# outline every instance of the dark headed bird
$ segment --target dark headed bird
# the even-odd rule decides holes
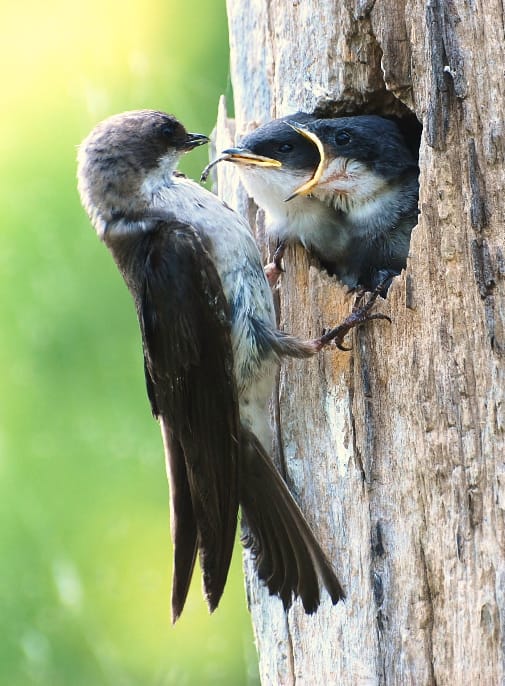
[[[396,123],[379,116],[358,116],[329,119],[319,119],[303,112],[267,123],[246,136],[237,148],[225,150],[219,159],[236,163],[247,191],[267,214],[267,230],[283,244],[297,241],[318,258],[328,271],[352,289],[362,287],[372,291],[383,284],[386,288],[392,278],[406,266],[411,230],[417,224],[418,208],[418,166]]]
[[[301,512],[267,454],[271,443],[267,405],[280,356],[309,357],[323,346],[321,339],[304,342],[276,330],[271,292],[264,275],[259,253],[247,223],[214,195],[174,171],[180,155],[209,140],[203,135],[190,133],[171,115],[143,109],[114,116],[99,124],[83,142],[79,149],[78,182],[81,199],[97,232],[111,252],[135,302],[142,338],[147,389],[153,413],[161,425],[170,485],[174,565],[172,612],[174,622],[183,610],[197,554],[203,573],[203,585],[210,612],[216,608],[223,592],[229,568],[240,504],[246,525],[245,545],[251,548],[258,573],[272,594],[278,594],[287,609],[295,596],[301,597],[306,612],[314,612],[320,603],[319,576],[335,604],[345,594]]]

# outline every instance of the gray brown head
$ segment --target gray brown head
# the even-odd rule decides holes
[[[119,216],[128,216],[132,218],[147,205],[146,195],[160,184],[169,183],[181,155],[197,146],[208,142],[208,138],[202,134],[188,133],[182,124],[172,115],[152,110],[134,110],[111,116],[97,125],[79,147],[78,160],[78,187],[82,202],[97,232],[102,236],[107,223]]]

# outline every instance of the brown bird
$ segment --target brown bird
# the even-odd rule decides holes
[[[307,613],[315,612],[320,602],[319,577],[334,603],[344,597],[343,589],[296,503],[270,459],[271,434],[267,406],[280,356],[308,357],[320,350],[327,340],[302,341],[276,330],[272,296],[262,268],[259,252],[246,222],[217,197],[174,171],[180,155],[208,141],[206,136],[190,133],[171,115],[143,109],[114,116],[99,124],[81,144],[78,159],[78,184],[82,202],[98,234],[109,249],[134,299],[142,335],[147,389],[154,416],[160,420],[171,490],[171,515],[174,556],[172,612],[174,622],[182,612],[198,551],[203,575],[204,592],[211,612],[217,607],[228,575],[240,504],[245,531],[244,544],[252,549],[257,571],[271,593],[279,595],[286,609],[298,595]]]

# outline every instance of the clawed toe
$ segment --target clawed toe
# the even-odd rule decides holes
[[[381,294],[382,290],[379,286],[371,295],[369,299],[362,305],[360,304],[364,294],[360,294],[357,301],[348,317],[340,324],[334,328],[324,332],[320,339],[321,343],[321,347],[330,343],[333,341],[336,347],[342,351],[348,351],[352,349],[343,345],[344,338],[350,330],[374,319],[384,319],[391,323],[391,318],[383,313],[371,313],[371,310],[377,298]]]

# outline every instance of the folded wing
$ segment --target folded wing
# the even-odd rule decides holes
[[[159,219],[151,232],[142,270],[143,280],[137,305],[143,340],[147,388],[154,414],[160,419],[166,451],[167,469],[171,485],[174,573],[172,597],[173,621],[177,619],[183,609],[198,549],[203,574],[204,589],[210,610],[215,609],[223,592],[230,563],[237,523],[238,495],[239,416],[233,364],[228,307],[216,269],[196,230],[182,222]]]

